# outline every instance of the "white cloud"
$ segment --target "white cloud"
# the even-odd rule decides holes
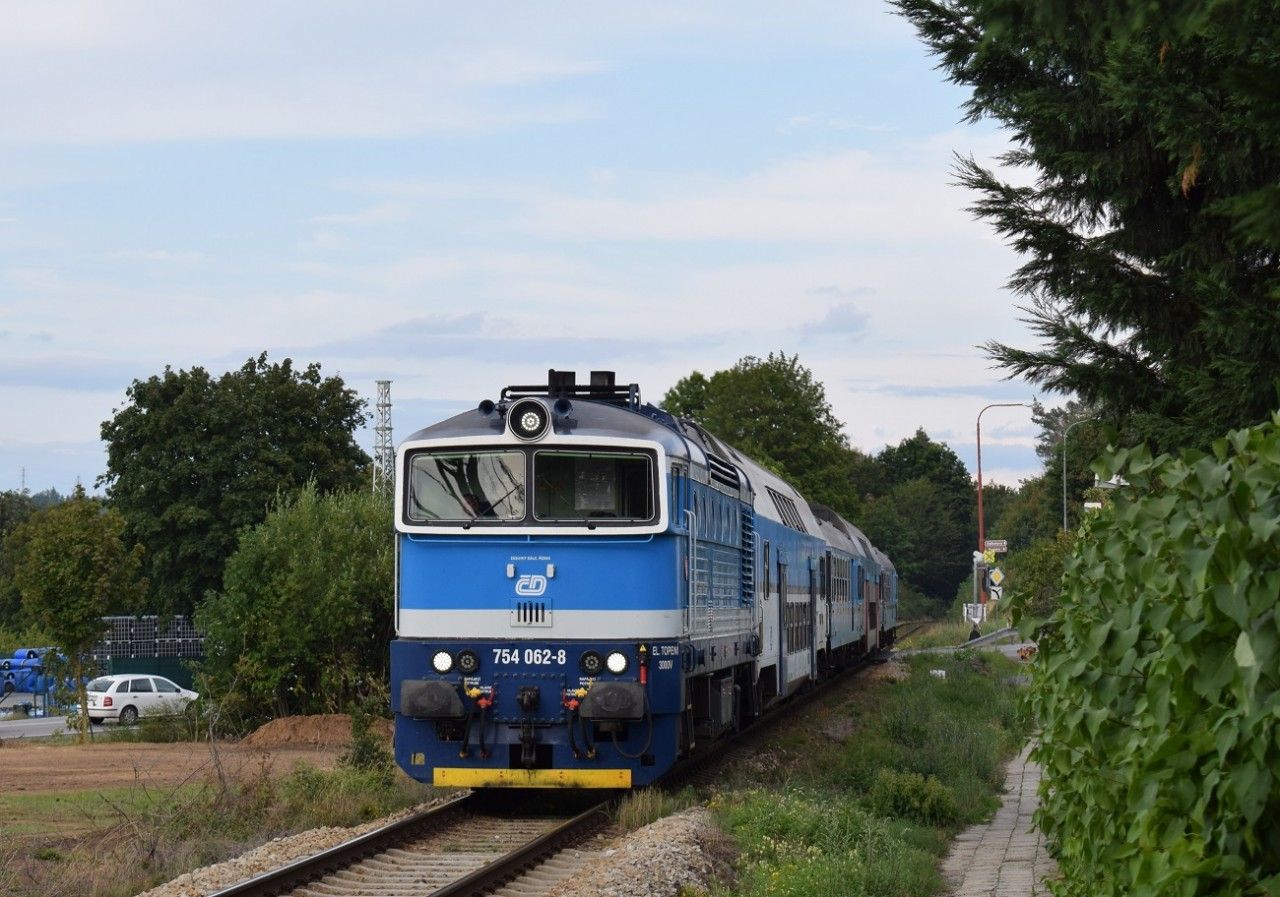
[[[965,194],[950,184],[948,154],[931,153],[925,161],[854,150],[784,160],[739,179],[709,178],[694,184],[685,176],[632,177],[632,189],[645,195],[643,199],[559,195],[527,209],[516,222],[523,231],[545,237],[584,240],[718,241],[825,244],[913,241],[972,235],[975,227],[963,208]]]
[[[214,5],[177,4],[152,0],[120,0],[109,5],[81,0],[43,0],[0,7],[0,95],[6,96],[4,143],[81,142],[261,138],[389,137],[428,134],[476,134],[529,126],[577,122],[602,112],[580,96],[548,101],[511,92],[598,74],[606,68],[652,57],[740,57],[794,42],[849,48],[891,40],[908,41],[906,25],[878,4],[815,2],[780,7],[769,3],[716,3],[696,8],[677,2],[655,2],[632,8],[585,3],[434,5],[281,2],[268,4],[231,0]]]

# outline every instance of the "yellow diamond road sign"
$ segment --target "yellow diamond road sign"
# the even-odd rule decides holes
[[[1005,578],[1001,568],[994,568],[990,570],[989,577],[991,585],[999,587]]]

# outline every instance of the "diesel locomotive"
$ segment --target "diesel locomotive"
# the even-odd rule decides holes
[[[549,371],[547,384],[505,387],[498,399],[412,434],[397,448],[395,490],[397,636],[390,646],[396,760],[413,778],[440,786],[626,788],[650,784],[680,758],[730,732],[788,696],[892,640],[897,620],[897,580],[893,564],[858,529],[699,426],[642,401],[637,384],[618,385],[612,372],[595,372],[581,385],[573,372]]]

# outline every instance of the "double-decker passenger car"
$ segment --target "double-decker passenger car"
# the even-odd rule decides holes
[[[546,386],[509,386],[493,401],[415,433],[398,448],[396,481],[397,637],[391,647],[396,759],[412,777],[438,785],[485,787],[630,787],[650,783],[701,743],[714,740],[788,695],[893,638],[897,592],[894,566],[856,528],[829,509],[810,504],[789,484],[694,424],[641,401],[638,385],[616,385],[612,372],[592,372],[589,384],[577,384],[574,373],[551,371]]]

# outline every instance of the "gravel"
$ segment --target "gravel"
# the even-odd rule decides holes
[[[552,891],[553,897],[677,897],[683,888],[695,892],[708,890],[714,881],[727,879],[731,873],[732,845],[715,825],[710,811],[697,806],[657,821],[627,835],[598,853],[599,857]],[[285,864],[336,845],[429,806],[425,804],[358,827],[316,829],[276,839],[235,858],[188,873],[137,897],[202,897]]]
[[[714,881],[731,878],[732,843],[715,826],[712,815],[706,808],[694,807],[656,821],[626,836],[613,846],[601,852],[600,858],[583,869],[551,892],[551,897],[675,897],[683,892],[707,892]]]
[[[237,857],[184,874],[169,882],[144,892],[137,897],[203,897],[294,861],[317,853],[439,803],[442,800],[434,800],[398,812],[386,817],[354,827],[328,827],[309,830],[293,835],[274,839]]]

